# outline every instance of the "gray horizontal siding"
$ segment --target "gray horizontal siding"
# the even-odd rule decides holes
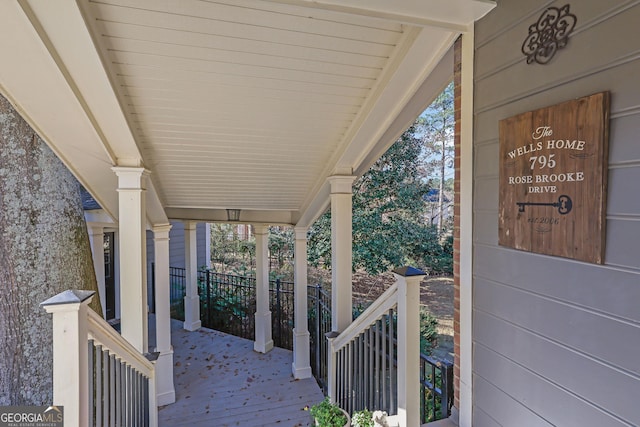
[[[640,302],[640,172],[640,83],[640,39],[634,36],[640,29],[640,1],[609,1],[587,0],[571,3],[571,12],[577,16],[578,23],[568,45],[547,65],[527,64],[520,49],[529,27],[549,5],[561,8],[566,2],[538,0],[498,1],[498,7],[476,25],[474,156],[474,279],[473,323],[474,355],[474,426],[640,426]],[[498,121],[510,116],[605,90],[611,91],[611,111],[605,266],[518,251],[498,246],[499,148]]]

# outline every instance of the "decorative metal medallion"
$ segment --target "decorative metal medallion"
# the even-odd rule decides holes
[[[522,52],[527,58],[527,63],[531,65],[534,61],[540,64],[545,64],[549,62],[558,50],[565,47],[568,41],[568,37],[574,29],[577,19],[575,15],[569,13],[570,5],[568,4],[560,8],[552,7],[547,8],[539,18],[537,22],[529,27],[529,33],[522,46]]]

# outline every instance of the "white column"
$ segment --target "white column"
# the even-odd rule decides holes
[[[101,305],[103,318],[106,318],[106,300],[105,277],[104,245],[104,227],[102,226],[89,223],[88,228],[94,267],[98,288],[98,292]]]
[[[354,176],[332,176],[328,179],[331,186],[331,217],[332,255],[332,330],[342,332],[351,324],[352,320],[352,200],[352,184],[355,178]]]
[[[293,342],[293,356],[292,371],[294,378],[299,379],[310,378],[312,375],[310,364],[310,335],[308,329],[307,285],[307,227],[295,227],[294,280],[295,284],[294,295],[294,319]]]
[[[473,159],[473,80],[474,48],[474,27],[471,23],[466,32],[462,34],[461,71],[461,103],[460,150],[461,154],[460,165],[460,311],[460,391],[459,426],[464,427],[471,427],[473,410],[472,381],[473,340],[472,333],[473,264]]]
[[[118,175],[119,185],[118,191],[119,201],[119,243],[120,285],[121,319],[121,334],[128,341],[141,353],[148,353],[148,318],[147,295],[146,242],[146,180],[149,172],[142,168],[126,167],[115,167],[111,169]]]
[[[186,221],[184,224],[185,263],[186,285],[186,294],[184,299],[185,305],[185,314],[184,329],[190,331],[195,331],[201,327],[200,312],[200,300],[198,294],[197,271],[197,254],[196,227],[197,223],[193,221]]]
[[[205,223],[205,265],[207,269],[211,269],[211,224],[209,223]]]
[[[175,391],[173,377],[173,349],[171,343],[170,300],[169,261],[169,233],[172,226],[167,224],[153,226],[155,253],[155,296],[156,346],[155,351],[160,353],[156,363],[156,393],[158,406],[170,404],[175,402]]]
[[[420,425],[420,319],[419,315],[420,297],[420,284],[424,276],[424,272],[409,267],[405,267],[393,273],[398,281],[398,305],[397,310],[398,314],[397,327],[398,352],[397,356],[398,404],[398,419],[400,427],[412,427]]]
[[[95,292],[87,291],[67,290],[45,301],[41,305],[47,312],[53,314],[53,404],[57,406],[64,406],[64,417],[65,425],[74,426],[84,426],[89,425],[88,408],[89,403],[88,376],[88,338],[87,315],[88,306]]]
[[[255,334],[254,351],[262,353],[268,353],[273,347],[271,315],[269,304],[269,273],[268,250],[268,227],[264,225],[255,225],[256,253],[256,302],[255,325]]]

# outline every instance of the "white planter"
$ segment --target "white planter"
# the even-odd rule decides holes
[[[343,409],[339,408],[343,413],[346,417],[347,421],[345,425],[342,427],[350,427],[351,425],[351,420],[349,414],[345,411]],[[315,425],[321,427],[318,423],[317,419],[316,421],[315,419]]]

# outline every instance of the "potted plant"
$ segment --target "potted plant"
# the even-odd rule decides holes
[[[372,412],[366,409],[358,411],[353,414],[351,421],[351,427],[375,427],[373,416]]]
[[[323,401],[315,405],[310,408],[310,414],[315,420],[316,426],[323,427],[350,427],[350,419],[348,414],[337,405],[330,402],[329,398],[327,396]]]

